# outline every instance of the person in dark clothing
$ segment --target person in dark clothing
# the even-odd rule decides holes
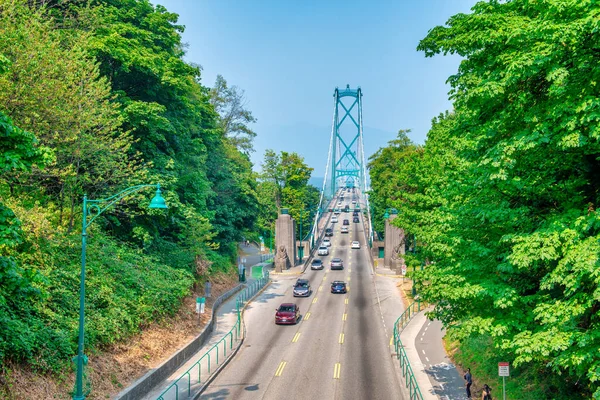
[[[470,368],[467,368],[467,371],[465,375],[464,375],[466,390],[467,397],[468,399],[472,399],[471,391],[472,379],[472,374],[471,376]]]
[[[482,400],[492,400],[491,391],[493,389],[486,384],[484,384],[482,394]]]

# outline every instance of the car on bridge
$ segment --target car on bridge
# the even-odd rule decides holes
[[[357,216],[353,218],[353,223],[359,223],[360,221],[358,216]]]
[[[344,219],[343,221],[343,225],[349,225],[349,220],[348,219]]]
[[[358,217],[359,216],[359,212],[358,211],[354,211],[353,213],[353,217]]]
[[[353,241],[351,244],[351,248],[354,249],[360,249],[360,245],[359,241]]]
[[[343,226],[341,229],[341,233],[349,233],[349,228],[347,226]]]
[[[329,250],[327,246],[320,246],[317,252],[319,256],[325,256],[329,255]]]
[[[343,262],[341,258],[335,257],[337,258],[333,258],[330,263],[330,269],[333,270],[343,270]]]
[[[338,222],[338,218],[337,216],[333,216],[331,219],[332,224],[333,223],[337,223]]]
[[[311,288],[309,281],[306,279],[298,279],[295,284],[293,288],[293,296],[296,297],[309,297],[312,291]]]
[[[283,303],[276,309],[275,320],[275,324],[296,324],[300,318],[299,307],[294,303]]]
[[[322,245],[329,247],[331,247],[331,240],[327,237],[325,237],[322,242]]]
[[[331,293],[347,293],[347,287],[345,282],[341,281],[333,281],[331,284]]]
[[[325,236],[329,237],[333,236],[333,228],[326,228],[325,232]]]
[[[317,258],[316,258],[312,260],[311,265],[311,270],[320,270],[324,269],[324,265],[321,259]]]

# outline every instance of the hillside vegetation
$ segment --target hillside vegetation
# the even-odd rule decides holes
[[[516,378],[510,383],[513,399],[568,399],[600,397],[600,217],[597,210],[600,203],[600,41],[600,8],[594,0],[479,1],[470,14],[459,14],[450,18],[446,25],[433,28],[417,47],[429,57],[439,54],[457,54],[464,57],[456,74],[448,77],[454,109],[434,119],[424,147],[409,142],[405,131],[371,158],[372,197],[379,225],[387,207],[396,207],[400,213],[393,223],[406,230],[411,250],[416,236],[417,254],[408,261],[427,266],[415,276],[418,292],[426,301],[436,304],[430,317],[440,319],[459,343],[458,360],[477,368],[490,379],[497,379],[497,361],[510,361]]]
[[[175,315],[195,282],[209,279],[212,274],[234,273],[239,241],[257,237],[261,234],[272,241],[274,220],[282,201],[298,211],[314,202],[314,189],[307,184],[312,170],[297,153],[269,153],[271,174],[255,174],[249,158],[255,133],[250,126],[256,120],[244,106],[244,92],[220,76],[213,88],[202,85],[200,67],[183,61],[182,26],[177,24],[177,15],[143,0],[42,1],[7,0],[0,3],[0,385],[7,385],[7,362],[20,364],[41,374],[63,377],[72,372],[77,347],[81,245],[82,198],[103,199],[133,185],[161,183],[168,210],[149,210],[153,190],[137,192],[106,210],[88,229],[85,344],[88,354],[132,337],[150,323]],[[0,393],[10,393],[11,388],[3,387]]]

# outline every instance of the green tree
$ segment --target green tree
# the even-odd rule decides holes
[[[596,67],[600,57],[594,37],[599,25],[597,4],[593,1],[538,1],[515,0],[508,2],[491,1],[477,3],[470,14],[459,14],[450,18],[446,26],[433,28],[418,47],[428,56],[451,53],[464,57],[457,73],[449,79],[455,110],[454,116],[436,127],[440,135],[428,138],[418,193],[431,201],[429,208],[418,202],[414,210],[428,209],[420,223],[435,226],[435,231],[423,232],[426,248],[434,254],[436,263],[425,271],[419,282],[424,297],[438,303],[433,314],[465,336],[484,333],[492,337],[497,348],[512,358],[516,366],[533,364],[563,376],[563,386],[584,387],[599,397],[600,359],[597,355],[599,326],[597,293],[599,281],[597,274],[599,232],[597,211],[598,197],[600,93],[596,83],[600,75]],[[457,165],[459,174],[447,167]],[[434,172],[445,176],[436,179]]]
[[[211,90],[211,103],[220,117],[220,127],[225,134],[240,151],[247,154],[253,152],[252,141],[257,135],[249,126],[249,124],[255,123],[256,119],[247,108],[247,103],[244,90],[236,86],[229,87],[226,80],[220,75],[218,75],[214,86]]]

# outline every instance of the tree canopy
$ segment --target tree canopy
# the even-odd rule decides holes
[[[600,93],[598,86],[600,51],[597,35],[600,24],[600,9],[594,0],[481,1],[472,8],[472,13],[452,16],[445,26],[434,27],[417,47],[427,55],[456,54],[464,57],[456,74],[449,78],[454,110],[434,120],[422,153],[415,152],[407,160],[392,144],[373,159],[371,169],[380,179],[373,179],[375,203],[398,208],[401,212],[394,222],[419,238],[421,263],[433,261],[416,279],[420,295],[436,305],[432,315],[465,338],[483,334],[492,338],[498,352],[507,356],[516,367],[528,366],[560,379],[563,388],[547,387],[544,397],[571,398],[573,391],[600,396],[599,285],[600,227],[598,219],[600,151],[599,145]],[[381,156],[385,151],[404,161],[396,163]]]

